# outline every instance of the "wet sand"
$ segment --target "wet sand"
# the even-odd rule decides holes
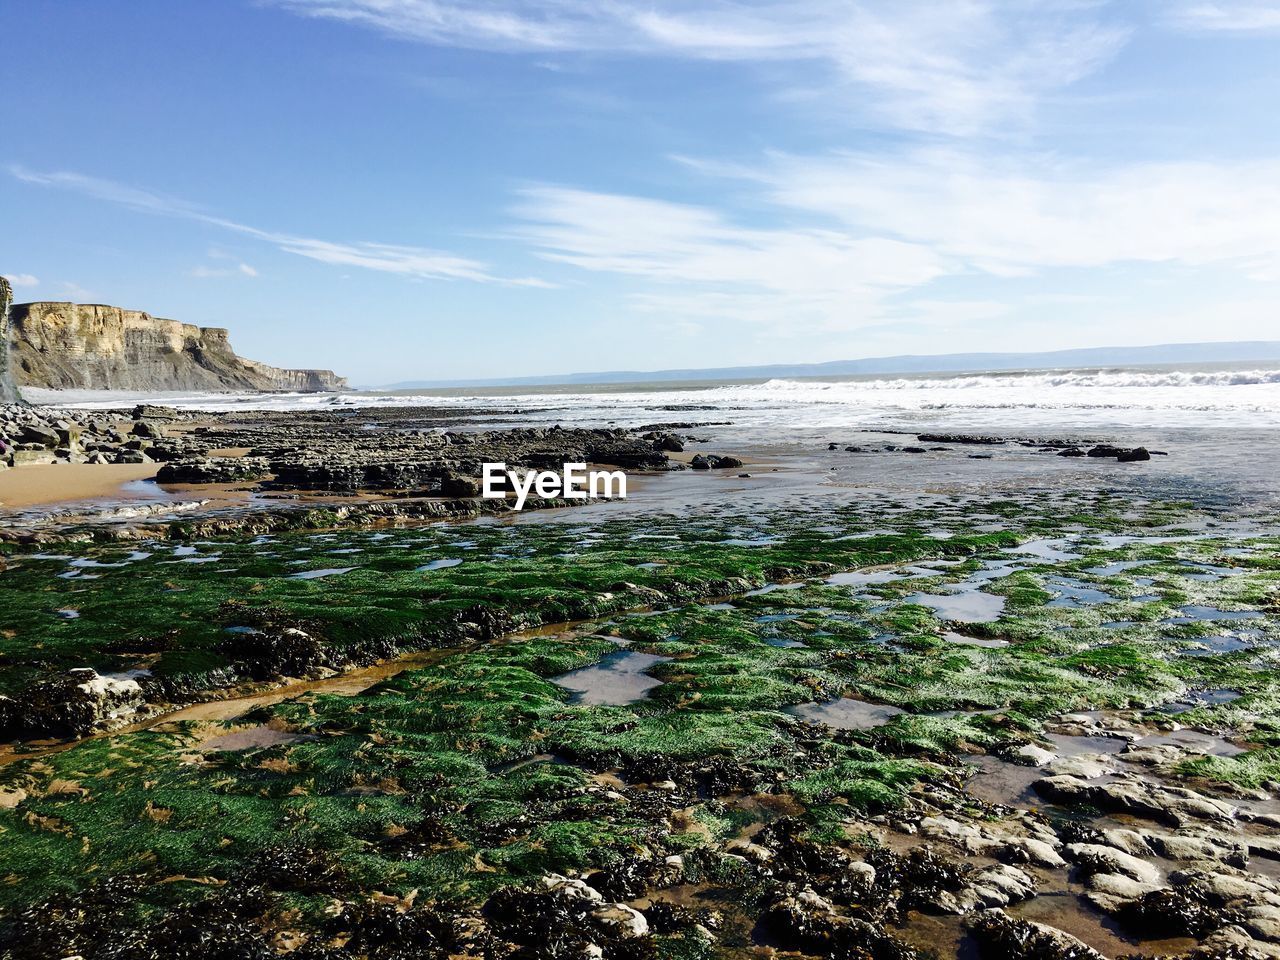
[[[153,478],[161,467],[159,463],[135,464],[75,464],[59,463],[28,465],[0,471],[0,508],[21,509],[49,504],[106,499],[120,499],[143,498],[138,494],[131,494],[123,488],[128,482]]]

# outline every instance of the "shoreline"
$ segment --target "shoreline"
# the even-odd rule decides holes
[[[52,463],[24,465],[0,471],[0,517],[4,512],[49,505],[96,501],[151,500],[157,495],[129,491],[127,484],[154,478],[162,464],[96,464]]]
[[[69,888],[94,925],[93,876],[116,877],[131,846],[156,851],[158,876],[189,876],[185,850],[198,851],[219,892],[159,908],[166,918],[235,899],[259,861],[302,836],[321,878],[355,851],[374,874],[353,894],[319,879],[314,892],[360,909],[368,889],[450,903],[441,916],[503,938],[503,904],[550,917],[554,932],[628,950],[617,928],[577,915],[557,885],[589,890],[659,945],[669,937],[735,951],[779,944],[799,958],[829,955],[831,946],[905,960],[1054,936],[1076,957],[1167,954],[1195,960],[1233,935],[1227,923],[1200,927],[1202,883],[1251,885],[1240,910],[1280,893],[1280,791],[1254,773],[1280,745],[1265,719],[1278,708],[1269,674],[1280,640],[1272,593],[1276,528],[1208,497],[1196,506],[1142,486],[1198,467],[1185,448],[1135,464],[1105,453],[1062,456],[1063,440],[876,430],[753,436],[748,425],[651,424],[642,429],[495,428],[425,408],[358,414],[226,414],[171,422],[162,412],[135,434],[174,459],[137,467],[191,479],[155,491],[202,499],[181,515],[123,509],[112,523],[54,514],[44,533],[5,551],[6,618],[0,710],[9,743],[1,749],[0,828],[14,844],[0,860],[29,870],[0,900],[27,908],[53,881],[35,857],[68,822]],[[464,493],[477,462],[493,458],[532,467],[589,448],[663,466],[629,474],[627,501],[534,502],[523,512]],[[272,921],[320,938],[332,921],[270,901]],[[289,813],[313,803],[366,826],[351,834]],[[1165,911],[1170,897],[1178,936],[1153,937],[1143,917]],[[37,488],[64,466],[17,467]],[[695,455],[735,458],[722,469],[689,469]],[[1010,952],[1007,960],[1060,955]],[[463,941],[451,953],[481,956]]]

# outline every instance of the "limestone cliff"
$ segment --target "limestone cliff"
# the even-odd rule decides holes
[[[17,389],[10,370],[9,357],[9,317],[12,298],[12,289],[8,280],[0,275],[0,404],[15,402],[18,398]]]
[[[328,370],[282,369],[238,357],[230,346],[227,329],[196,326],[111,306],[62,302],[15,303],[10,312],[9,344],[12,374],[19,386],[65,389],[103,389],[149,391],[284,391],[317,392],[343,389],[347,381]]]

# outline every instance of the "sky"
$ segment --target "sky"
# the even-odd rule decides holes
[[[108,303],[197,324],[229,327],[238,353],[278,365],[334,368],[356,384],[845,359],[891,355],[1280,337],[1280,0],[293,0],[1,0],[0,271],[14,282],[17,299]]]

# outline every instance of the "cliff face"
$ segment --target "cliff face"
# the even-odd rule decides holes
[[[62,389],[104,389],[150,391],[287,391],[316,392],[343,389],[347,380],[327,370],[282,369],[238,357],[230,346],[227,329],[205,328],[110,306],[73,304],[64,302],[37,302],[12,306],[9,334],[12,373],[18,385]]]
[[[17,389],[10,370],[9,355],[9,317],[12,298],[12,289],[8,280],[0,275],[0,403],[12,403],[18,399]]]

